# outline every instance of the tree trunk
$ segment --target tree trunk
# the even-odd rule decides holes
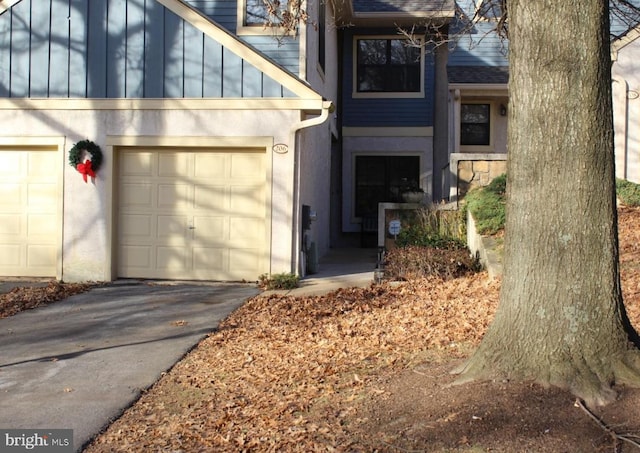
[[[639,384],[640,356],[637,346],[637,335],[630,325],[623,306],[619,279],[612,120],[608,0],[553,1],[549,0],[509,0],[510,76],[507,207],[504,270],[499,306],[495,319],[477,351],[462,368],[459,382],[493,378],[527,380],[568,389],[591,405],[608,403],[616,396],[612,386],[617,383]]]

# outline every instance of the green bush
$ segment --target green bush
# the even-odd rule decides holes
[[[291,273],[278,273],[273,275],[265,274],[260,275],[258,281],[260,288],[267,290],[288,290],[296,288],[299,286],[299,276]]]
[[[616,179],[616,195],[624,205],[629,206],[635,207],[640,206],[640,185],[623,179]]]
[[[505,220],[505,204],[506,184],[507,176],[504,174],[493,179],[489,185],[482,187],[472,189],[465,197],[465,205],[473,217],[476,223],[476,228],[479,234],[486,235],[496,234],[504,228]]]

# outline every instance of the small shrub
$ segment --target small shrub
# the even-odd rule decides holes
[[[466,232],[466,225],[463,213],[459,210],[451,211],[424,208],[414,212],[411,219],[407,219],[404,223],[405,225],[396,239],[396,243],[397,247],[416,246],[431,247],[453,249],[465,246]]]
[[[465,197],[466,207],[473,216],[476,222],[476,227],[479,234],[486,235],[490,235],[495,234],[504,229],[505,217],[506,173],[493,179],[489,185],[471,190]]]
[[[263,274],[259,276],[258,281],[259,287],[266,290],[288,290],[296,288],[299,286],[299,276],[291,273],[278,273],[276,274]]]
[[[477,260],[472,257],[466,248],[445,249],[429,247],[409,246],[401,248],[396,248],[387,252],[385,256],[385,278],[396,280],[410,280],[435,275],[445,279],[451,279],[461,277],[468,274],[478,272],[481,268]]]
[[[640,185],[627,180],[621,179],[616,179],[616,195],[624,205],[634,207],[640,206]]]

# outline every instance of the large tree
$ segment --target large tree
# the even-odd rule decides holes
[[[630,324],[622,301],[619,274],[615,188],[609,30],[609,6],[607,0],[508,0],[510,95],[509,107],[507,212],[503,279],[499,306],[495,318],[477,351],[460,370],[459,382],[491,378],[527,380],[568,389],[591,405],[607,404],[615,397],[614,384],[640,385],[640,354],[638,336]]]

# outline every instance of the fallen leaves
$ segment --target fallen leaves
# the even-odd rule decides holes
[[[11,316],[21,311],[38,307],[87,291],[96,285],[89,283],[64,283],[56,281],[50,281],[46,286],[40,287],[36,286],[32,287],[28,285],[14,288],[9,292],[5,294],[0,294],[0,319]]]
[[[87,452],[142,451],[337,451],[375,451],[379,446],[354,435],[349,426],[363,422],[358,409],[359,402],[373,398],[393,398],[392,392],[382,386],[378,377],[407,370],[422,376],[430,375],[430,369],[417,364],[465,357],[482,337],[497,307],[499,281],[491,282],[484,273],[447,281],[434,277],[413,281],[339,290],[325,296],[296,298],[282,295],[259,296],[249,301],[224,321],[221,326],[169,372],[87,448]],[[624,293],[629,317],[636,326],[640,326],[640,231],[637,227],[640,209],[621,208],[619,222]],[[490,423],[491,416],[477,410],[465,421],[485,426]],[[449,408],[442,420],[455,421],[463,416]],[[390,433],[387,444],[407,433]],[[465,434],[457,438],[464,445],[470,442]]]

